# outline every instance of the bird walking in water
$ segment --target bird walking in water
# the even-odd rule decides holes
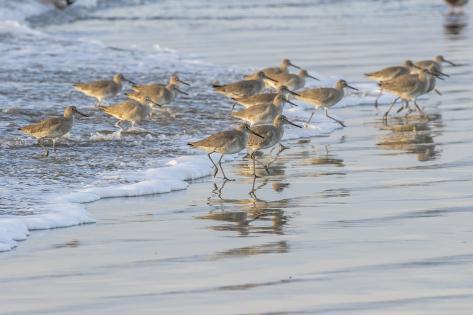
[[[253,174],[256,178],[256,157],[255,153],[259,150],[268,149],[274,146],[279,143],[280,147],[279,152],[275,155],[278,156],[285,148],[280,142],[284,134],[284,124],[288,124],[299,128],[303,127],[290,121],[283,115],[277,115],[272,123],[273,124],[269,124],[253,126],[252,130],[263,137],[257,137],[253,135],[249,135],[247,146],[249,155],[253,162]],[[265,170],[269,173],[268,164],[264,165]]]
[[[307,70],[301,69],[298,74],[282,73],[278,75],[273,76],[273,78],[279,82],[276,84],[279,88],[281,86],[285,86],[289,89],[293,91],[297,91],[305,86],[305,80],[306,78],[310,78],[317,81],[321,81],[319,79],[309,74]]]
[[[441,73],[443,70],[442,64],[445,63],[449,64],[452,66],[458,66],[457,64],[444,58],[442,55],[438,55],[431,60],[424,60],[416,62],[415,64],[418,69],[417,73],[418,73],[423,69],[427,69],[429,66],[434,65],[434,70],[437,72]]]
[[[427,69],[423,69],[419,74],[412,74],[401,76],[392,80],[388,81],[383,81],[379,83],[382,89],[398,97],[393,101],[384,115],[384,119],[386,119],[390,111],[394,105],[399,99],[403,100],[405,104],[405,108],[409,108],[409,102],[413,101],[416,108],[419,113],[423,113],[422,109],[421,109],[416,102],[416,98],[424,93],[428,86],[429,81],[432,74]]]
[[[149,97],[146,97],[145,104],[130,99],[110,106],[99,106],[100,109],[107,114],[118,119],[118,122],[114,125],[122,130],[121,122],[126,121],[130,122],[133,128],[137,122],[139,123],[149,117],[152,111],[153,105],[161,107],[161,105],[152,101]]]
[[[251,133],[258,137],[263,138],[262,136],[251,129],[248,124],[240,124],[237,128],[229,130],[218,132],[202,140],[188,143],[190,146],[201,149],[207,152],[208,157],[212,163],[215,169],[214,171],[213,178],[217,175],[219,170],[218,166],[220,166],[221,171],[225,180],[231,180],[226,175],[221,164],[223,156],[227,154],[235,154],[241,152],[246,147],[249,133]],[[220,153],[221,155],[217,165],[213,160],[211,156],[212,153]]]
[[[365,73],[365,76],[371,79],[379,82],[391,80],[400,76],[403,75],[409,74],[417,69],[422,69],[417,66],[410,60],[406,60],[402,66],[395,66],[387,67],[378,71],[371,72],[369,73]],[[382,88],[380,91],[375,101],[374,105],[377,109],[379,99],[383,92]]]
[[[190,87],[190,84],[180,79],[177,74],[173,74],[170,79],[167,85],[163,85],[158,83],[154,83],[145,85],[135,85],[132,87],[133,91],[125,93],[126,96],[131,99],[139,102],[142,104],[148,103],[147,98],[148,98],[153,102],[161,105],[162,106],[167,105],[174,101],[176,97],[176,92],[180,93],[184,95],[188,95],[189,94],[179,89],[178,86],[179,84],[183,84]]]
[[[252,96],[256,94],[261,93],[265,87],[264,80],[269,80],[277,83],[276,80],[264,74],[265,73],[261,71],[257,73],[257,79],[243,80],[223,85],[214,84],[213,87],[215,92],[219,93],[231,98],[240,98]]]
[[[122,81],[126,81],[132,84],[136,84],[132,81],[127,79],[121,74],[116,74],[112,80],[102,80],[94,81],[86,83],[76,83],[73,85],[76,90],[88,96],[96,99],[95,107],[101,105],[103,100],[115,97],[118,93],[119,94],[122,88]]]
[[[273,103],[276,96],[281,95],[287,99],[288,95],[298,95],[297,93],[290,90],[285,86],[279,86],[277,93],[265,93],[257,94],[252,96],[241,98],[231,98],[236,102],[243,106],[243,107],[248,108],[257,105],[269,105]],[[233,111],[236,104],[232,108]]]
[[[45,149],[44,155],[47,156],[49,155],[49,150],[44,147],[44,140],[51,139],[53,146],[53,150],[56,151],[56,143],[57,139],[62,137],[70,131],[72,127],[75,113],[81,115],[88,118],[88,115],[84,114],[77,110],[76,106],[69,106],[65,108],[63,117],[51,117],[36,123],[35,123],[19,128],[23,133],[32,137],[38,139],[38,144]]]
[[[445,2],[449,5],[450,9],[450,14],[463,14],[463,8],[468,2],[468,0],[445,0]]]
[[[240,119],[249,123],[252,125],[263,124],[269,124],[273,122],[274,118],[278,115],[282,114],[284,103],[288,103],[294,106],[298,106],[297,105],[288,100],[282,95],[278,94],[274,99],[271,104],[265,104],[255,105],[244,110],[237,112],[233,112],[232,115],[234,117]]]
[[[245,77],[246,80],[258,79],[258,72],[262,72],[266,75],[270,77],[277,76],[275,75],[285,74],[289,73],[289,67],[293,67],[298,69],[302,69],[299,66],[295,65],[288,59],[283,59],[281,63],[278,67],[270,67],[259,70],[253,73],[246,76]],[[275,85],[270,82],[265,82],[267,83],[267,87],[275,87],[273,86]]]
[[[344,123],[328,115],[328,109],[336,104],[343,99],[344,95],[344,88],[349,88],[358,91],[358,89],[351,86],[344,80],[338,80],[336,84],[335,88],[327,88],[329,87],[322,88],[306,89],[298,92],[299,96],[294,97],[306,103],[313,105],[315,108],[307,122],[308,125],[311,120],[317,109],[324,108],[326,117],[335,121],[343,127],[345,127]]]

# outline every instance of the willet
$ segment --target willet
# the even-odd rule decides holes
[[[245,75],[245,79],[249,80],[252,79],[257,79],[258,77],[258,72],[262,71],[265,74],[270,77],[284,73],[289,73],[288,68],[291,66],[298,69],[302,69],[300,67],[295,65],[288,59],[283,59],[279,67],[270,67],[262,69],[246,76]]]
[[[309,74],[308,71],[303,69],[304,70],[300,70],[298,74],[282,73],[278,75],[274,76],[274,79],[278,81],[277,87],[278,86],[286,86],[291,90],[295,91],[300,89],[304,87],[305,85],[305,80],[306,78],[310,78],[315,80],[320,81],[319,79]]]
[[[211,153],[220,153],[221,156],[218,162],[224,178],[226,180],[230,180],[225,174],[221,163],[222,159],[225,154],[235,154],[240,152],[246,147],[248,139],[248,133],[252,133],[258,137],[263,137],[250,129],[249,124],[240,124],[237,128],[216,133],[202,140],[194,142],[188,143],[190,146],[201,149],[207,152],[210,160],[215,168],[213,176],[215,177],[219,170],[217,165],[211,157]]]
[[[227,96],[231,98],[239,98],[248,97],[262,92],[265,86],[264,80],[269,80],[274,82],[278,82],[265,74],[261,70],[257,75],[257,79],[243,80],[236,82],[224,85],[220,85],[214,84],[213,87],[216,92]]]
[[[408,108],[409,102],[413,100],[417,110],[422,113],[422,111],[415,101],[415,100],[419,95],[423,94],[427,87],[430,79],[431,74],[427,69],[423,69],[419,74],[414,74],[404,75],[389,81],[383,81],[379,83],[382,89],[389,93],[397,96],[395,100],[391,104],[386,112],[385,111],[384,118],[386,119],[390,111],[396,102],[401,98],[405,103],[405,108]]]
[[[46,139],[51,139],[53,144],[53,150],[56,151],[56,147],[55,144],[57,139],[60,138],[66,134],[71,130],[73,123],[74,114],[79,114],[83,116],[88,117],[88,115],[79,112],[75,106],[69,106],[65,108],[63,117],[51,117],[36,123],[25,126],[18,129],[24,133],[37,139],[40,146],[44,148],[44,143],[42,142]],[[49,156],[49,150],[45,147],[45,156]]]
[[[286,99],[283,95],[279,94],[275,98],[271,104],[263,104],[255,105],[244,110],[237,112],[233,112],[231,116],[238,118],[247,122],[252,125],[261,124],[269,124],[273,122],[276,116],[282,114],[283,108],[284,103],[286,102],[294,106],[298,106]]]
[[[133,85],[132,88],[135,91],[147,90],[151,88],[152,89],[162,89],[166,87],[166,85],[168,85],[173,84],[177,86],[181,83],[187,86],[190,86],[190,84],[180,79],[177,73],[174,73],[170,76],[169,80],[167,84],[155,83],[148,84],[142,85]]]
[[[467,4],[468,2],[468,0],[445,0],[445,2],[449,5],[450,9],[450,13],[457,14],[462,14],[463,12],[463,6]],[[456,7],[460,9],[458,13],[455,12]]]
[[[402,66],[393,66],[385,68],[381,70],[365,74],[368,78],[377,81],[384,81],[391,80],[402,75],[410,74],[414,69],[419,68],[410,60],[406,60]],[[378,101],[384,91],[381,89],[375,101],[374,106],[378,108]]]
[[[147,103],[146,98],[150,98],[152,102],[157,103],[161,105],[166,105],[172,102],[176,97],[176,92],[186,95],[189,94],[177,88],[177,83],[180,82],[182,83],[184,81],[177,81],[171,80],[166,86],[155,83],[156,84],[143,85],[133,87],[136,90],[125,93],[127,97],[143,104]]]
[[[424,60],[416,62],[415,64],[418,68],[423,69],[427,69],[429,66],[434,65],[434,70],[438,72],[442,72],[442,64],[445,63],[449,64],[453,66],[457,66],[457,64],[451,61],[445,59],[442,55],[438,55],[431,60]],[[421,71],[416,71],[419,72]]]
[[[122,87],[122,81],[126,81],[132,84],[135,83],[127,79],[121,74],[116,74],[112,80],[102,80],[94,81],[87,83],[76,83],[73,85],[76,90],[88,96],[96,98],[96,106],[100,105],[104,99],[112,98],[116,96],[121,91]]]
[[[145,104],[129,99],[114,105],[108,106],[99,106],[99,108],[107,114],[118,119],[118,120],[115,126],[122,129],[120,123],[123,121],[127,121],[131,123],[132,127],[134,127],[135,123],[139,123],[145,119],[149,117],[152,111],[152,106],[155,105],[161,108],[161,105],[152,101],[147,95],[145,98]]]
[[[249,153],[250,158],[253,160],[253,174],[256,178],[256,172],[255,168],[256,164],[256,159],[255,152],[259,150],[268,149],[274,146],[279,143],[280,145],[280,151],[275,155],[277,156],[285,147],[280,144],[280,142],[284,134],[284,124],[289,124],[297,127],[302,129],[302,127],[290,121],[283,115],[280,114],[275,117],[273,123],[269,124],[253,126],[252,129],[253,131],[262,136],[263,137],[256,137],[252,135],[249,135],[247,146]],[[267,169],[268,164],[263,165],[269,174],[268,167]]]
[[[299,96],[295,96],[295,98],[312,105],[316,107],[306,124],[309,124],[316,110],[321,107],[325,109],[325,116],[337,122],[342,126],[345,127],[344,123],[328,115],[328,109],[336,104],[343,99],[344,95],[344,88],[346,87],[357,91],[359,90],[351,86],[344,80],[338,80],[336,84],[335,88],[322,88],[306,89],[298,92]]]
[[[276,93],[264,93],[242,98],[231,98],[236,102],[237,102],[244,107],[247,108],[257,105],[268,105],[273,103],[274,99],[277,95],[282,95],[286,97],[287,97],[288,94],[297,95],[299,95],[297,93],[290,90],[285,86],[283,85],[278,88],[278,92]]]
[[[76,0],[41,0],[41,2],[47,4],[51,4],[55,6],[58,9],[62,10],[73,4]]]

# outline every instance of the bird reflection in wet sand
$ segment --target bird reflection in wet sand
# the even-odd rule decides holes
[[[430,116],[420,117],[415,120],[402,118],[398,118],[389,124],[385,123],[381,126],[380,130],[388,130],[392,132],[390,133],[382,135],[380,141],[376,144],[381,148],[387,150],[396,150],[411,154],[416,154],[417,160],[420,161],[428,161],[436,159],[440,153],[436,146],[433,136],[440,134],[432,129],[432,124],[441,119],[441,115],[428,115]]]
[[[267,179],[250,193],[251,199],[231,199],[222,197],[225,191],[226,181],[220,187],[214,183],[213,195],[208,198],[207,204],[214,208],[207,214],[196,218],[202,219],[228,222],[224,224],[212,226],[209,228],[216,231],[236,231],[241,235],[248,235],[252,233],[262,233],[283,234],[283,227],[287,224],[288,218],[284,213],[283,209],[288,207],[288,200],[265,201],[256,196],[256,191],[267,185],[269,180]],[[279,192],[290,185],[284,183],[281,185],[272,185],[271,187]],[[268,222],[272,223],[268,226]]]

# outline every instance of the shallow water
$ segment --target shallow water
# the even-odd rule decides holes
[[[286,142],[291,146],[272,167],[272,174],[256,181],[257,192],[251,197],[252,181],[246,161],[236,160],[226,167],[237,181],[215,187],[207,177],[184,191],[160,196],[107,200],[88,206],[98,224],[51,232],[40,232],[13,252],[6,253],[0,285],[6,287],[2,303],[11,314],[74,313],[119,313],[270,314],[446,314],[469,314],[472,307],[472,203],[471,102],[472,60],[471,27],[450,35],[443,27],[445,9],[440,2],[414,1],[358,1],[198,2],[148,1],[121,9],[122,2],[73,7],[68,14],[48,11],[30,21],[40,34],[19,30],[5,34],[2,48],[8,61],[0,74],[2,151],[3,187],[0,211],[16,215],[47,211],[38,200],[42,192],[65,192],[143,180],[147,175],[131,176],[128,170],[156,168],[171,158],[191,153],[182,146],[189,138],[196,138],[227,125],[230,104],[207,88],[212,80],[228,81],[236,78],[248,68],[272,64],[286,57],[316,73],[327,84],[342,76],[368,93],[348,99],[332,112],[349,125],[326,136]],[[167,119],[162,114],[143,126],[154,134],[108,136],[113,127],[98,114],[86,121],[81,119],[54,159],[37,159],[38,147],[15,132],[16,126],[59,111],[67,101],[91,111],[92,101],[72,91],[69,82],[104,76],[120,71],[136,81],[163,81],[175,69],[191,84],[192,97],[182,97],[172,107],[177,119]],[[432,95],[419,101],[427,109],[427,117],[393,118],[385,123],[371,105],[376,85],[366,82],[361,73],[408,59],[426,59],[440,53],[463,66],[443,69],[453,77],[438,84],[443,96]],[[16,266],[27,266],[34,258],[40,263],[26,272]],[[15,291],[25,294],[21,308],[15,301]],[[53,292],[46,295],[34,289],[48,285]],[[54,269],[46,263],[50,258],[57,263]],[[215,114],[220,118],[216,123],[210,120]],[[125,249],[128,255],[116,255]]]

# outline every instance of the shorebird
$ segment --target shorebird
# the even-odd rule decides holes
[[[283,108],[284,103],[286,102],[294,106],[298,106],[286,99],[283,95],[279,94],[275,98],[271,104],[263,104],[255,105],[244,110],[237,112],[233,112],[232,115],[233,117],[238,118],[251,124],[251,125],[262,124],[268,124],[272,123],[276,116],[282,114]]]
[[[60,138],[66,134],[71,130],[73,123],[74,114],[78,114],[87,117],[89,116],[80,112],[79,112],[75,106],[69,106],[65,108],[63,117],[51,117],[36,123],[34,123],[17,129],[34,138],[38,139],[38,143],[41,147],[45,148],[45,156],[49,156],[49,150],[44,147],[43,141],[47,139],[51,139],[53,144],[53,150],[56,151],[56,147],[55,145],[58,138]]]
[[[274,99],[277,95],[282,95],[286,97],[288,94],[297,95],[297,93],[290,90],[284,85],[279,87],[277,93],[264,93],[242,98],[231,98],[236,102],[243,106],[243,107],[248,108],[257,105],[262,105],[260,104],[268,105],[273,103]],[[234,106],[232,109],[233,110]]]
[[[251,96],[262,92],[265,86],[264,81],[269,80],[277,83],[278,82],[265,74],[261,71],[257,73],[257,79],[243,80],[233,83],[222,85],[214,84],[213,87],[216,92],[224,95],[231,98],[239,98]]]
[[[457,64],[451,61],[445,59],[442,55],[438,55],[431,60],[425,60],[419,61],[415,63],[416,66],[421,69],[425,69],[429,67],[430,65],[434,65],[434,70],[438,72],[442,72],[442,63],[447,63],[453,66],[457,66]],[[421,71],[416,71],[419,72]]]
[[[295,96],[295,98],[312,105],[316,107],[306,124],[309,124],[311,120],[317,109],[321,107],[325,109],[325,116],[339,123],[341,126],[345,127],[344,123],[328,115],[328,109],[338,103],[344,96],[344,87],[349,88],[357,91],[359,90],[351,86],[344,80],[338,80],[336,84],[335,88],[322,88],[306,89],[298,92],[299,96]]]
[[[269,124],[254,126],[253,125],[252,130],[263,137],[257,137],[253,135],[249,135],[247,146],[250,158],[253,160],[253,174],[256,178],[256,172],[255,168],[256,164],[256,159],[255,152],[259,150],[268,149],[274,146],[279,143],[280,145],[280,149],[276,156],[286,148],[280,144],[280,142],[284,134],[284,124],[289,124],[297,127],[302,129],[302,127],[290,121],[283,115],[280,114],[275,117],[273,123]],[[268,164],[263,165],[269,174],[268,168]]]
[[[291,66],[298,69],[302,69],[300,67],[295,65],[288,59],[283,59],[281,63],[278,67],[270,67],[262,69],[246,76],[245,75],[245,79],[249,80],[252,79],[256,79],[258,76],[258,72],[262,71],[265,74],[270,77],[284,73],[289,73],[288,68]]]
[[[152,111],[152,106],[155,105],[161,108],[161,105],[152,101],[147,95],[145,98],[145,104],[130,99],[110,106],[99,106],[100,109],[107,114],[118,119],[118,120],[115,126],[122,129],[120,123],[123,121],[127,121],[131,123],[132,127],[134,127],[135,123],[139,123],[145,119],[149,117]]]
[[[375,72],[365,73],[365,76],[369,78],[378,82],[383,81],[391,80],[402,75],[409,74],[417,69],[421,69],[410,60],[406,60],[402,66],[393,66],[385,68]],[[378,101],[384,91],[381,89],[375,101],[374,105],[377,109],[378,105]]]
[[[102,80],[94,81],[86,83],[76,83],[73,85],[76,90],[88,96],[96,98],[96,102],[95,106],[101,105],[101,104],[104,99],[111,98],[115,97],[121,91],[122,87],[122,81],[126,81],[132,84],[136,84],[130,80],[126,79],[122,74],[116,74],[112,80]]]
[[[251,133],[258,137],[264,138],[263,137],[251,129],[248,124],[240,124],[237,128],[216,133],[202,140],[188,143],[190,146],[201,149],[207,152],[210,160],[215,168],[213,176],[214,178],[216,176],[219,170],[217,165],[211,157],[211,153],[220,153],[221,155],[218,164],[225,180],[230,180],[225,174],[221,162],[222,159],[225,154],[235,154],[240,152],[246,147],[248,139],[248,134]]]
[[[178,84],[181,83],[189,86],[191,85],[179,79],[178,74],[173,74],[170,79],[168,84],[164,85],[157,83],[150,84],[146,85],[135,85],[131,88],[135,91],[124,93],[127,97],[143,104],[148,103],[145,98],[149,97],[153,103],[157,103],[161,105],[166,105],[172,102],[176,97],[176,92],[186,95],[188,94],[178,88]]]
[[[301,69],[298,74],[282,73],[274,76],[272,77],[278,81],[277,87],[278,86],[286,86],[291,90],[295,91],[300,89],[304,87],[305,85],[305,80],[306,78],[310,78],[315,80],[320,81],[319,79],[309,74],[307,70]]]
[[[41,0],[41,2],[47,4],[51,4],[55,6],[58,9],[62,10],[73,4],[76,0]]]
[[[455,9],[460,7],[460,11],[457,13],[463,13],[463,6],[467,4],[468,2],[468,0],[445,0],[445,2],[449,5],[451,14],[452,13],[455,13]]]
[[[390,111],[399,98],[403,100],[405,104],[405,108],[409,108],[409,102],[413,100],[417,110],[421,113],[423,112],[417,104],[415,100],[419,95],[423,94],[427,87],[430,79],[431,73],[427,69],[423,69],[419,74],[412,74],[401,76],[392,80],[388,81],[383,81],[379,83],[382,89],[398,97],[394,100],[391,104],[386,112],[385,111],[384,118],[386,119]]]
[[[449,76],[445,74],[435,70],[435,66],[436,65],[432,64],[427,68],[427,74],[425,74],[425,76],[426,80],[424,89],[417,97],[422,95],[427,94],[434,90],[437,94],[441,95],[441,92],[439,91],[435,88],[436,82],[436,78],[441,79],[439,80],[444,80],[441,76],[441,75],[445,76]],[[402,111],[403,110],[408,108],[408,104],[406,102],[405,106],[403,106],[396,112],[398,113]],[[417,106],[415,99],[413,103]]]

